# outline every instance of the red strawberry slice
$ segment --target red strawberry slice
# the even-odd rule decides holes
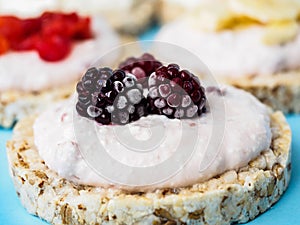
[[[70,53],[71,49],[71,44],[70,40],[67,39],[60,36],[52,36],[41,39],[36,43],[36,48],[41,58],[47,61],[55,62],[63,59]]]
[[[5,37],[1,36],[0,37],[0,55],[3,54],[9,50],[9,43]]]
[[[0,55],[10,50],[18,51],[33,50],[38,51],[40,57],[46,61],[58,61],[63,59],[71,52],[71,43],[74,41],[92,38],[92,33],[90,25],[90,19],[87,17],[80,17],[75,13],[69,13],[69,14],[53,12],[46,12],[38,18],[22,19],[12,16],[0,16]]]

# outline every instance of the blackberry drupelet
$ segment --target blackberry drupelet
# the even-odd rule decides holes
[[[155,73],[152,73],[148,80],[149,91],[147,96],[148,104],[148,112],[151,114],[155,114],[164,115],[170,118],[192,118],[198,116],[205,111],[205,101],[206,103],[205,89],[202,87],[198,78],[187,70],[180,70],[180,67],[176,64],[170,64],[167,66],[162,66],[156,69]]]
[[[141,57],[136,58],[134,57],[130,57],[128,58],[123,62],[119,64],[119,68],[128,72],[135,75],[140,83],[142,84],[144,88],[148,88],[147,81],[147,77],[149,77],[155,70],[161,66],[162,66],[162,63],[155,59],[152,55],[148,53],[144,53]]]
[[[78,101],[76,105],[76,109],[80,116],[95,120],[99,123],[106,125],[111,123],[116,124],[125,124],[137,120],[141,117],[147,115],[147,102],[143,94],[143,88],[141,84],[137,83],[137,79],[134,75],[127,73],[127,74],[122,70],[117,70],[113,71],[109,68],[98,68],[93,67],[88,70],[77,85],[76,89],[78,94]]]

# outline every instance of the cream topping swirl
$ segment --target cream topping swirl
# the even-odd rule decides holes
[[[33,127],[35,144],[41,156],[47,165],[61,176],[76,183],[106,187],[114,187],[132,190],[144,190],[168,187],[183,187],[207,180],[230,169],[236,169],[246,165],[251,160],[270,147],[271,135],[269,113],[268,109],[251,95],[241,90],[226,86],[222,86],[220,91],[207,91],[208,111],[199,118],[182,120],[170,119],[160,115],[153,115],[145,117],[124,126],[125,132],[125,139],[145,140],[149,138],[149,132],[148,125],[165,129],[163,137],[159,143],[150,143],[156,148],[152,151],[141,154],[128,150],[116,132],[122,126],[118,125],[97,125],[92,121],[79,116],[74,110],[74,99],[59,104],[41,114],[36,120]],[[79,146],[83,145],[78,140],[78,135],[91,136],[92,132],[96,132],[98,139],[85,139],[84,145],[92,153],[98,152],[100,143],[109,155],[120,163],[135,167],[146,167],[160,164],[168,159],[178,151],[188,151],[188,149],[195,149],[186,162],[175,161],[171,163],[178,163],[180,169],[168,178],[146,186],[135,186],[130,184],[135,181],[143,180],[143,175],[133,170],[126,176],[121,178],[125,181],[121,184],[113,182],[95,171],[83,156]],[[112,176],[116,177],[120,176],[121,172],[118,167],[112,165],[109,169]],[[192,137],[182,138],[183,131],[187,134],[197,134],[195,143]],[[225,118],[214,117],[213,112],[221,112]],[[161,175],[153,171],[150,175],[154,180]],[[74,121],[81,121],[81,127],[74,126]],[[213,128],[223,128],[220,132],[215,132]],[[213,148],[208,149],[209,143],[213,143]],[[220,107],[220,98],[224,108]],[[186,147],[179,149],[179,144]],[[96,129],[91,130],[91,126]]]
[[[96,38],[75,43],[70,54],[64,60],[57,62],[47,62],[41,59],[36,51],[16,52],[10,52],[0,56],[0,91],[12,90],[31,91],[38,91],[68,84],[77,80],[88,66],[99,58],[99,56],[103,55],[119,44],[119,39],[117,35],[101,17],[91,17],[92,29]],[[103,57],[103,63],[109,65],[119,56],[116,50],[114,53],[109,55],[109,57]]]

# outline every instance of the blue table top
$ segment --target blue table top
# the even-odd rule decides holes
[[[292,129],[293,134],[292,151],[292,176],[290,184],[287,190],[280,200],[270,209],[266,212],[247,224],[252,225],[293,225],[300,224],[300,156],[300,115],[287,115],[287,119]],[[12,131],[0,128],[0,172],[1,170],[0,179],[0,225],[37,225],[48,224],[34,216],[29,215],[22,206],[18,199],[14,189],[13,184],[9,176],[5,145],[6,141],[11,137]],[[154,28],[141,36],[142,40],[152,39],[158,28]]]

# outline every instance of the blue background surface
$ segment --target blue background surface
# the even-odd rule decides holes
[[[287,115],[287,120],[291,127],[293,133],[292,150],[292,176],[290,184],[286,192],[276,205],[254,220],[246,224],[249,225],[295,225],[300,224],[300,115]],[[6,141],[10,138],[12,133],[11,130],[1,129],[0,127],[0,225],[45,225],[46,223],[36,217],[29,215],[20,203],[15,192],[12,182],[9,176],[8,169],[5,145]],[[148,40],[153,38],[158,28],[154,27],[155,28],[150,30],[141,36],[140,40]]]

